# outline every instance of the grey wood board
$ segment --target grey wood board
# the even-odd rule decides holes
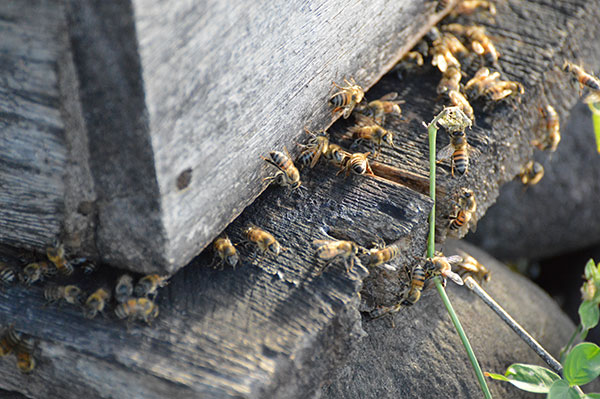
[[[0,217],[0,242],[27,247],[44,247],[58,234],[63,216],[63,199],[65,188],[61,177],[68,157],[64,146],[64,128],[59,109],[59,96],[57,66],[62,43],[58,39],[60,31],[62,13],[57,1],[44,2],[29,0],[21,3],[5,2],[0,6],[0,28],[3,38],[0,48],[1,57],[0,68],[0,128],[2,132],[0,139]]]
[[[332,92],[332,80],[342,84],[343,78],[354,77],[363,87],[369,87],[398,60],[441,15],[431,13],[433,3],[420,1],[400,2],[381,0],[367,3],[302,2],[279,4],[266,1],[233,5],[215,1],[199,3],[146,1],[120,2],[71,2],[71,34],[81,87],[82,103],[90,138],[91,167],[98,194],[97,204],[99,219],[97,242],[103,260],[124,267],[172,272],[186,263],[211,242],[213,238],[265,189],[262,179],[270,172],[259,156],[285,146],[296,155],[295,140],[306,140],[302,127],[325,128],[334,120],[326,101]],[[182,189],[178,182],[182,174],[189,177],[189,185]]]
[[[35,355],[39,364],[32,374],[24,376],[16,369],[13,356],[7,357],[0,365],[6,376],[0,384],[3,388],[20,391],[31,397],[78,397],[85,393],[105,397],[136,397],[157,398],[176,394],[200,397],[302,397],[318,388],[320,382],[342,361],[361,334],[358,295],[363,280],[347,274],[343,265],[337,262],[322,271],[324,264],[314,257],[313,239],[328,239],[324,232],[353,239],[367,247],[379,237],[389,242],[408,236],[413,237],[402,251],[403,258],[424,252],[427,218],[431,203],[429,199],[400,185],[375,178],[334,176],[337,169],[324,164],[304,174],[304,189],[292,192],[280,187],[271,187],[226,230],[233,242],[242,243],[242,229],[252,223],[272,232],[286,249],[279,257],[255,257],[254,248],[240,245],[241,263],[237,269],[214,270],[206,266],[212,263],[212,251],[207,251],[189,266],[177,273],[159,295],[160,316],[151,327],[133,325],[130,331],[109,312],[107,318],[84,319],[79,309],[72,307],[43,306],[41,287],[10,287],[0,294],[0,325],[14,323],[18,329],[40,339]],[[112,287],[120,272],[107,268],[96,275],[83,277],[76,272],[72,279],[90,292],[99,286]],[[3,256],[4,261],[15,262],[9,256]]]
[[[494,203],[503,184],[515,178],[521,167],[533,156],[534,148],[529,142],[543,134],[540,130],[541,115],[539,109],[546,101],[556,109],[563,121],[580,96],[579,88],[561,68],[565,59],[584,62],[589,71],[598,70],[597,57],[590,56],[599,52],[598,42],[592,39],[597,33],[593,23],[598,17],[597,4],[580,1],[561,2],[559,7],[552,2],[499,2],[494,24],[484,16],[461,17],[458,21],[465,24],[479,23],[485,26],[501,55],[499,61],[503,79],[520,81],[525,87],[525,93],[519,101],[505,101],[492,105],[481,100],[471,101],[475,111],[476,122],[473,128],[467,131],[468,142],[471,146],[469,173],[460,177],[451,177],[449,161],[438,164],[437,171],[436,241],[443,242],[447,233],[448,216],[452,211],[452,203],[461,187],[474,189],[478,204],[475,221],[482,217],[489,206]],[[366,95],[370,101],[394,90],[405,103],[401,105],[405,121],[390,119],[387,125],[394,132],[395,150],[385,145],[377,160],[406,174],[414,174],[418,179],[404,183],[423,193],[422,179],[428,175],[428,135],[421,122],[429,122],[447,103],[436,94],[436,87],[442,74],[433,67],[428,65],[401,80],[393,73],[387,75]],[[347,148],[352,144],[347,129],[355,122],[350,119],[334,126],[330,131],[334,139]],[[466,82],[482,64],[474,59],[470,65],[463,65],[467,75],[461,82]],[[443,128],[438,131],[437,147],[438,151],[450,142]],[[550,154],[544,155],[550,165],[552,161]],[[358,150],[370,150],[366,144]],[[587,28],[569,29],[575,26]],[[456,21],[448,19],[444,23]]]

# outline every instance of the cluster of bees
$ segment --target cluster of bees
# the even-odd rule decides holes
[[[114,288],[114,297],[117,303],[114,308],[114,315],[119,319],[127,319],[127,327],[132,321],[141,320],[149,324],[159,315],[159,307],[154,303],[159,289],[167,284],[167,278],[156,274],[147,275],[140,278],[134,286],[132,276],[125,274],[118,279]],[[85,274],[93,273],[96,269],[96,265],[92,262],[83,258],[68,260],[62,243],[47,248],[47,259],[27,263],[19,270],[0,262],[0,281],[3,287],[9,286],[18,281],[28,286],[59,276],[66,278],[71,277],[77,268]],[[43,295],[48,304],[56,304],[61,305],[65,303],[80,307],[85,318],[92,319],[100,313],[104,315],[112,297],[112,291],[105,287],[96,288],[91,294],[86,296],[83,290],[75,284],[58,285],[51,283],[44,286]],[[0,342],[0,351],[3,356],[13,351],[17,357],[17,367],[24,372],[31,372],[35,366],[35,361],[33,357],[33,338],[23,333],[16,331],[12,325],[3,332]]]
[[[420,43],[404,57],[395,69],[401,79],[416,68],[423,66],[427,56],[442,75],[436,92],[448,101],[448,105],[458,107],[474,124],[475,114],[471,102],[484,102],[484,109],[502,101],[519,101],[526,89],[520,82],[503,79],[499,62],[501,56],[483,26],[451,23],[432,28]],[[334,114],[339,114],[346,119],[353,115],[356,122],[348,131],[354,141],[352,148],[363,142],[370,144],[371,151],[352,153],[331,142],[326,131],[313,133],[305,129],[309,137],[307,144],[301,144],[302,150],[298,159],[298,169],[287,151],[273,151],[263,160],[277,168],[276,175],[264,179],[292,189],[301,188],[300,170],[306,167],[313,168],[322,158],[339,168],[338,174],[374,175],[369,163],[369,157],[377,157],[383,144],[394,148],[394,133],[385,126],[388,117],[402,118],[401,100],[394,91],[375,101],[367,101],[363,88],[351,78],[344,80],[344,85],[334,84],[336,91],[328,100]],[[427,280],[439,274],[461,284],[460,274],[468,273],[479,277],[479,281],[489,281],[489,273],[486,268],[469,255],[445,257],[441,253],[412,269],[410,285],[397,305],[376,310],[375,315],[396,311],[400,308],[417,302]],[[382,245],[367,249],[351,241],[337,240],[314,240],[316,257],[329,263],[340,259],[350,274],[356,265],[363,268],[359,254],[364,255],[368,266],[382,266],[395,258],[400,253],[400,244]],[[470,146],[464,129],[447,129],[451,142],[438,153],[436,161],[441,162],[450,159],[452,177],[460,177],[468,173]],[[474,192],[464,186],[459,191],[446,225],[451,235],[463,236],[472,225],[477,205]],[[537,149],[554,152],[560,140],[560,123],[556,110],[547,102],[540,108],[540,135],[532,143]],[[263,254],[269,252],[276,256],[284,249],[272,234],[252,225],[244,231],[247,241],[255,244]],[[582,85],[593,91],[585,100],[596,103],[600,98],[600,82],[577,65],[566,62],[564,68]],[[215,258],[223,264],[236,265],[239,259],[236,248],[227,237],[219,237],[214,244]],[[458,4],[449,16],[469,15],[482,8],[492,17],[496,15],[496,9],[492,2],[479,0],[462,0]],[[537,184],[545,174],[542,165],[529,160],[521,169],[518,177],[525,186]],[[475,57],[481,65],[463,85],[463,64],[472,65]],[[441,1],[439,6],[446,7],[448,2]]]

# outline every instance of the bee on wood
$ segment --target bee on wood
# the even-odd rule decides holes
[[[106,303],[110,298],[110,292],[103,288],[99,288],[93,293],[88,297],[85,303],[83,313],[86,318],[90,319],[94,318],[97,314],[99,312],[103,313]]]
[[[457,204],[455,204],[454,211],[449,217],[449,229],[457,235],[461,236],[465,234],[471,221],[473,213],[476,211],[477,206],[473,191],[466,188],[462,188]]]
[[[465,84],[464,89],[467,93],[472,94],[476,97],[482,96],[489,87],[496,82],[499,81],[500,73],[496,71],[491,73],[488,67],[483,67],[476,71],[473,77]]]
[[[152,296],[153,300],[155,300],[159,288],[161,288],[167,285],[169,277],[167,276],[161,276],[157,274],[150,274],[152,275],[147,275],[141,278],[136,285],[134,291],[136,296],[141,297],[147,297]]]
[[[441,28],[448,32],[450,32],[456,35],[464,35],[470,42],[472,51],[480,56],[483,56],[491,65],[496,65],[500,55],[487,35],[484,27],[475,25],[467,26],[455,23],[445,25]]]
[[[353,271],[355,263],[361,264],[357,258],[357,254],[359,248],[357,244],[351,241],[335,240],[316,240],[312,242],[316,249],[316,256],[320,259],[328,261],[325,266],[321,271],[322,272],[329,264],[337,259],[342,259],[346,268],[346,270],[349,274]]]
[[[438,0],[435,4],[435,12],[438,13],[444,11],[450,5],[451,1],[449,0]]]
[[[0,282],[3,286],[7,286],[10,285],[14,282],[15,278],[15,274],[13,269],[4,263],[0,261]]]
[[[73,265],[67,261],[64,247],[62,243],[53,247],[49,247],[46,249],[46,253],[49,260],[55,265],[57,270],[62,274],[66,276],[70,276],[73,272]]]
[[[388,246],[383,245],[379,245],[373,248],[368,251],[369,257],[369,266],[379,266],[387,263],[397,257],[400,252],[400,248],[398,244],[395,243]]]
[[[116,307],[114,311],[116,316],[120,319],[128,318],[128,321],[138,320],[142,320],[149,325],[159,315],[159,308],[155,303],[147,298],[143,297],[141,298],[130,298]]]
[[[349,175],[350,171],[358,175],[362,175],[368,172],[368,174],[372,176],[374,175],[368,161],[368,156],[372,153],[368,152],[366,153],[355,153],[346,158],[345,159],[341,169],[337,174],[345,171],[346,178]]]
[[[97,264],[91,260],[85,257],[82,257],[71,260],[70,263],[74,266],[76,266],[81,268],[84,274],[88,275],[94,273],[97,269]]]
[[[65,285],[59,286],[53,285],[49,285],[44,288],[44,297],[48,303],[52,303],[63,300],[69,304],[78,305],[80,304],[81,296],[82,292],[80,288],[74,285]]]
[[[312,168],[316,165],[321,156],[325,156],[327,154],[329,145],[329,139],[328,135],[325,131],[321,131],[316,134],[309,131],[305,128],[306,133],[310,135],[309,142],[305,145],[299,144],[304,148],[300,155],[299,160],[300,165],[304,167],[308,165]]]
[[[427,259],[424,268],[426,272],[432,276],[440,275],[445,278],[449,278],[455,283],[459,285],[464,285],[462,278],[456,273],[452,271],[452,265],[463,261],[462,257],[457,255],[453,256],[445,257],[442,253],[438,253],[433,257]]]
[[[461,277],[468,276],[472,276],[480,285],[484,282],[489,282],[491,277],[489,270],[473,257],[464,251],[459,250],[460,256],[462,257],[462,261],[457,262],[454,266],[456,267],[458,273]]]
[[[44,261],[37,262],[31,263],[25,266],[21,275],[20,276],[21,280],[27,285],[31,285],[38,281],[44,280],[44,277],[51,276],[55,275],[57,271],[54,264]]]
[[[377,155],[380,151],[382,142],[385,142],[394,149],[393,136],[392,132],[385,129],[376,123],[373,119],[364,116],[358,119],[358,125],[352,126],[349,130],[355,140],[355,145],[362,141],[367,141],[371,142],[372,152]]]
[[[261,252],[264,254],[268,252],[278,256],[283,249],[283,248],[271,233],[265,231],[255,226],[248,226],[244,231],[244,233],[249,242],[256,244]]]
[[[399,79],[402,80],[406,75],[410,74],[418,68],[423,67],[424,63],[423,55],[418,51],[411,51],[406,53],[400,61],[394,68],[396,72]],[[428,47],[425,51],[428,52]],[[426,43],[423,40],[422,43]]]
[[[432,46],[430,49],[430,53],[432,57],[431,64],[439,69],[443,74],[451,65],[459,69],[461,65],[455,55],[461,54],[466,54],[467,50],[458,40],[454,41],[452,38],[456,39],[455,37],[443,34],[434,26],[427,35],[432,39]]]
[[[366,105],[361,107],[357,107],[357,110],[365,116],[373,119],[376,124],[383,125],[387,115],[392,115],[400,117],[402,112],[400,106],[405,101],[401,100],[396,100],[398,93],[394,92],[390,92],[379,99],[370,102]]]
[[[420,298],[425,285],[426,275],[425,269],[419,264],[412,269],[410,287],[404,296],[403,301],[400,303],[404,306],[410,306],[415,304]]]
[[[21,340],[22,334],[14,329],[14,325],[12,324],[9,326],[4,328],[0,337],[0,356],[5,356],[11,353],[19,344]]]
[[[595,91],[600,91],[600,79],[586,72],[581,66],[577,65],[565,60],[563,66],[563,70],[572,74],[574,79],[579,83],[581,90],[583,87],[587,87]]]
[[[235,247],[227,236],[223,236],[218,238],[214,241],[213,245],[215,257],[219,259],[219,264],[221,264],[221,268],[223,268],[223,265],[227,264],[234,268],[237,264],[239,260],[238,252]]]
[[[280,185],[289,187],[292,189],[297,189],[301,184],[299,171],[295,166],[285,147],[284,149],[285,153],[278,151],[274,151],[270,152],[271,159],[261,157],[267,162],[278,168],[280,170],[274,176],[265,178],[264,180],[275,180]]]
[[[460,92],[460,82],[462,78],[462,73],[459,67],[454,66],[450,66],[443,74],[442,78],[439,83],[437,89],[437,94],[446,94],[449,92],[453,91]]]
[[[470,147],[467,142],[465,131],[454,131],[450,133],[450,143],[446,146],[438,153],[437,160],[438,163],[446,159],[451,158],[451,171],[453,178],[455,175],[455,170],[460,177],[468,172],[469,158],[469,149]]]
[[[494,101],[499,101],[510,96],[515,96],[519,94],[521,95],[524,94],[524,88],[522,84],[518,82],[512,81],[500,81],[493,84],[486,89],[485,93]],[[521,98],[518,98],[519,103]]]
[[[447,93],[449,98],[452,105],[457,107],[472,121],[474,121],[474,112],[472,107],[465,96],[459,91],[452,90]]]
[[[133,278],[128,274],[123,274],[118,279],[114,289],[115,298],[118,303],[122,303],[128,300],[132,296],[134,288],[133,287]]]
[[[544,175],[544,167],[539,163],[531,160],[525,164],[518,175],[523,185],[528,186],[535,185],[541,180]]]
[[[334,81],[333,85],[340,90],[330,97],[329,104],[334,107],[333,112],[334,113],[342,112],[344,119],[347,119],[350,115],[355,107],[357,105],[364,99],[364,91],[351,77],[350,81],[344,79],[344,81],[347,86],[338,86]]]
[[[342,149],[339,145],[335,144],[329,144],[327,151],[324,155],[326,159],[327,159],[335,165],[340,167],[346,163],[347,158],[349,158],[350,154]]]
[[[457,17],[460,15],[470,15],[479,9],[484,9],[488,11],[490,15],[495,16],[497,11],[495,5],[491,1],[479,0],[464,0],[460,1],[450,14],[453,17]]]
[[[542,125],[544,133],[544,137],[540,140],[533,140],[532,144],[540,150],[547,150],[551,152],[555,152],[561,140],[560,129],[560,123],[559,116],[555,109],[551,105],[547,105],[539,110],[542,115],[543,121]]]

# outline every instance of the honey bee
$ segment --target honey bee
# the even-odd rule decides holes
[[[581,89],[586,86],[591,89],[595,91],[600,91],[600,79],[586,72],[581,66],[577,65],[565,60],[563,68],[566,72],[570,72],[575,80],[579,83]]]
[[[455,175],[455,170],[460,177],[468,172],[469,158],[469,149],[470,147],[467,142],[465,131],[452,131],[450,134],[450,143],[439,152],[437,158],[438,163],[446,159],[451,158],[451,171],[453,178]]]
[[[462,278],[456,273],[452,271],[452,265],[463,261],[463,258],[460,256],[454,256],[444,257],[442,253],[437,253],[436,256],[427,259],[424,268],[426,272],[433,276],[438,275],[451,279],[453,282],[459,285],[464,285]]]
[[[120,319],[128,318],[128,321],[137,320],[142,320],[149,325],[159,314],[159,308],[155,303],[147,298],[144,297],[140,298],[130,298],[116,307],[114,313]]]
[[[457,107],[472,121],[474,121],[474,112],[472,107],[464,95],[460,91],[451,90],[448,94],[448,96],[452,105]]]
[[[377,266],[382,265],[389,262],[398,256],[400,251],[400,247],[395,243],[388,246],[380,245],[368,251],[369,257],[369,266]]]
[[[556,151],[558,145],[561,140],[560,129],[560,123],[559,116],[555,109],[551,105],[547,105],[544,107],[539,109],[544,121],[543,126],[545,135],[542,140],[533,140],[532,144],[541,150],[547,150],[551,152]]]
[[[0,338],[0,356],[5,356],[11,353],[19,345],[22,335],[21,333],[16,331],[13,324],[9,326],[4,328],[2,334]]]
[[[357,104],[358,104],[364,99],[364,91],[351,77],[350,81],[343,79],[347,86],[339,86],[334,81],[333,85],[340,90],[329,98],[329,104],[334,107],[333,112],[334,114],[342,110],[344,119],[348,118]]]
[[[94,318],[100,311],[102,314],[107,301],[110,299],[110,292],[103,288],[99,288],[93,293],[88,297],[85,303],[83,313],[86,318],[90,319]]]
[[[450,4],[450,0],[438,0],[436,3],[435,12],[438,13],[444,11]]]
[[[225,263],[235,268],[239,260],[239,256],[235,247],[227,236],[223,236],[216,239],[213,245],[216,256],[220,259],[219,263],[223,266]]]
[[[486,67],[482,67],[475,73],[474,77],[469,80],[465,85],[464,88],[467,93],[474,93],[474,96],[477,97],[484,95],[485,91],[493,84],[498,81],[500,77],[500,73],[496,71],[497,72],[490,73],[490,70]]]
[[[393,136],[392,132],[385,129],[376,123],[373,119],[367,117],[363,117],[358,119],[358,125],[350,128],[349,130],[352,134],[356,144],[361,141],[370,141],[371,143],[372,151],[376,154],[378,154],[381,148],[381,144],[385,141],[394,149]],[[376,145],[378,149],[374,149]]]
[[[453,214],[449,216],[449,229],[454,232],[458,233],[458,235],[463,235],[469,227],[472,215],[476,210],[477,206],[473,191],[466,188],[462,188],[459,198],[454,210]]]
[[[256,244],[262,253],[270,252],[276,256],[278,256],[283,249],[282,247],[272,234],[265,231],[255,226],[250,226],[243,231],[249,241]]]
[[[4,285],[9,285],[13,283],[15,279],[15,274],[12,268],[2,262],[0,262],[0,282]]]
[[[467,253],[459,249],[460,256],[462,257],[462,260],[454,264],[458,270],[458,274],[462,277],[466,275],[469,275],[476,279],[480,285],[484,282],[489,282],[491,275],[488,269],[479,262],[473,257]]]
[[[53,303],[62,300],[70,304],[76,305],[80,304],[80,296],[82,292],[80,288],[74,285],[65,285],[61,286],[51,285],[44,288],[44,297],[49,303]]]
[[[521,180],[522,184],[528,186],[537,184],[542,178],[544,174],[544,169],[542,165],[536,162],[530,160],[522,167],[520,172],[518,176]]]
[[[328,148],[324,156],[331,162],[335,165],[340,167],[345,164],[347,159],[351,155],[342,149],[339,145],[335,144],[329,144]]]
[[[404,296],[403,301],[400,303],[404,306],[410,306],[415,304],[420,298],[422,292],[424,288],[426,278],[426,274],[425,270],[422,265],[419,264],[412,269],[410,287]]]
[[[51,266],[46,262],[36,262],[28,264],[24,267],[22,275],[20,277],[23,282],[27,285],[31,285],[38,281],[43,280],[44,275],[49,275],[45,273],[44,274],[44,270],[48,270]]]
[[[460,92],[460,82],[462,78],[462,73],[459,67],[454,66],[450,66],[443,74],[442,78],[439,83],[437,89],[437,94],[445,94],[449,92],[453,91]]]
[[[84,274],[88,275],[91,274],[96,271],[97,267],[97,264],[89,259],[84,257],[80,257],[72,260],[70,262],[73,266],[77,266],[81,268],[82,269]]]
[[[168,276],[161,276],[157,274],[151,274],[143,277],[139,280],[135,287],[135,292],[136,296],[141,297],[147,297],[152,296],[154,301],[155,299],[159,288],[165,287],[168,283]]]
[[[311,169],[315,166],[322,155],[324,156],[328,151],[329,143],[329,139],[327,134],[325,131],[321,131],[316,134],[309,131],[305,128],[306,133],[311,136],[307,145],[300,145],[305,148],[300,155],[299,162],[303,167],[309,164]]]
[[[285,152],[274,151],[270,152],[271,159],[262,158],[267,162],[278,168],[280,170],[272,177],[268,177],[263,180],[275,180],[280,185],[289,187],[293,189],[299,188],[301,184],[299,171],[298,170],[293,163],[286,148],[284,148]]]
[[[399,104],[403,104],[404,100],[395,100],[399,94],[395,92],[391,92],[377,100],[369,102],[368,104],[357,109],[364,115],[374,120],[378,125],[382,125],[385,123],[386,115],[394,115],[400,118],[402,112]]]
[[[485,57],[486,61],[494,65],[496,65],[500,55],[487,35],[484,27],[475,25],[469,26],[465,26],[455,23],[443,26],[442,29],[457,35],[463,35],[467,37],[471,44],[471,48],[475,54]]]
[[[402,80],[406,75],[411,73],[424,65],[424,61],[423,56],[419,51],[411,51],[406,53],[400,61],[394,68],[396,72],[399,79]],[[429,51],[426,48],[425,52]],[[421,42],[425,43],[424,41]]]
[[[353,269],[355,263],[360,263],[357,259],[357,254],[359,248],[357,244],[351,241],[335,240],[313,240],[313,245],[317,247],[316,252],[316,256],[319,258],[327,261],[326,265],[321,272],[333,261],[340,258],[343,259],[347,272],[350,273]]]
[[[66,260],[64,247],[62,243],[53,247],[49,247],[46,249],[46,253],[49,260],[55,265],[57,270],[62,274],[68,276],[72,274],[74,269],[72,264]]]
[[[372,153],[369,152],[365,153],[355,153],[346,158],[345,159],[341,169],[337,174],[341,173],[342,171],[346,171],[346,177],[349,175],[350,171],[358,175],[362,175],[368,172],[369,175],[374,175],[372,171],[367,158]]]
[[[470,15],[474,13],[478,9],[487,9],[490,15],[495,16],[497,11],[495,6],[492,2],[483,0],[464,0],[460,1],[450,14],[453,17],[457,17],[460,15]]]
[[[439,70],[443,73],[451,66],[458,68],[460,68],[460,63],[454,54],[461,56],[467,52],[466,48],[454,36],[442,34],[435,26],[429,33],[428,36],[433,39],[432,47],[430,51],[432,58],[431,62],[433,66],[437,66]]]
[[[493,101],[499,101],[510,96],[514,96],[518,94],[524,94],[524,88],[522,84],[518,82],[512,81],[498,81],[487,88],[485,92]]]
[[[35,360],[33,356],[33,352],[35,347],[35,340],[31,336],[21,333],[21,336],[17,346],[15,348],[15,352],[17,359],[17,366],[20,371],[24,373],[29,373],[34,370],[35,364]]]
[[[122,303],[128,300],[132,296],[133,290],[133,278],[128,274],[124,274],[120,276],[114,288],[115,298],[118,303]]]

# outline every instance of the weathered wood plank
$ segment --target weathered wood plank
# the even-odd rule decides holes
[[[210,250],[176,275],[159,296],[161,314],[152,327],[134,326],[129,334],[125,325],[112,315],[107,319],[85,320],[77,308],[42,307],[41,287],[13,287],[0,294],[0,325],[15,322],[19,329],[39,339],[38,370],[25,377],[16,369],[12,358],[0,364],[7,376],[0,384],[4,389],[16,389],[32,397],[59,396],[69,398],[92,393],[100,397],[134,397],[157,398],[176,395],[211,397],[237,397],[262,398],[300,397],[316,390],[321,379],[339,364],[361,333],[358,310],[361,280],[347,274],[342,264],[334,263],[323,272],[324,263],[315,260],[312,240],[327,238],[324,234],[345,235],[368,247],[378,236],[390,242],[409,235],[411,239],[400,255],[404,262],[425,249],[426,221],[431,204],[428,198],[399,185],[373,178],[335,176],[335,168],[320,164],[306,176],[305,189],[290,193],[285,188],[271,187],[226,230],[233,242],[242,242],[242,229],[252,222],[272,232],[287,249],[277,258],[254,258],[254,248],[240,246],[241,264],[236,270],[217,271],[206,267],[213,261]],[[113,269],[107,269],[90,279],[73,278],[90,292],[100,285],[112,286],[119,273]]]
[[[326,128],[333,120],[327,101],[332,89],[331,83],[352,76],[364,87],[370,87],[440,16],[429,11],[433,4],[418,1],[402,2],[379,0],[368,4],[331,2],[274,4],[267,1],[233,5],[215,1],[200,3],[145,1],[119,2],[71,2],[70,28],[81,87],[81,97],[89,135],[91,168],[98,194],[97,209],[99,217],[97,244],[104,261],[141,271],[158,270],[173,272],[197,254],[265,188],[262,178],[271,173],[258,156],[287,145],[292,153],[297,153],[293,140],[304,139],[303,126]]]
[[[60,1],[27,0],[23,2],[5,2],[0,5],[0,26],[4,39],[1,44],[2,61],[0,65],[0,126],[2,130],[0,145],[0,186],[0,242],[20,247],[42,249],[63,233],[67,236],[69,245],[80,247],[86,242],[89,252],[93,250],[90,240],[92,218],[76,211],[80,203],[94,195],[84,159],[86,148],[81,143],[81,130],[77,123],[77,103],[66,95],[67,88],[75,83],[70,56],[63,5]]]

